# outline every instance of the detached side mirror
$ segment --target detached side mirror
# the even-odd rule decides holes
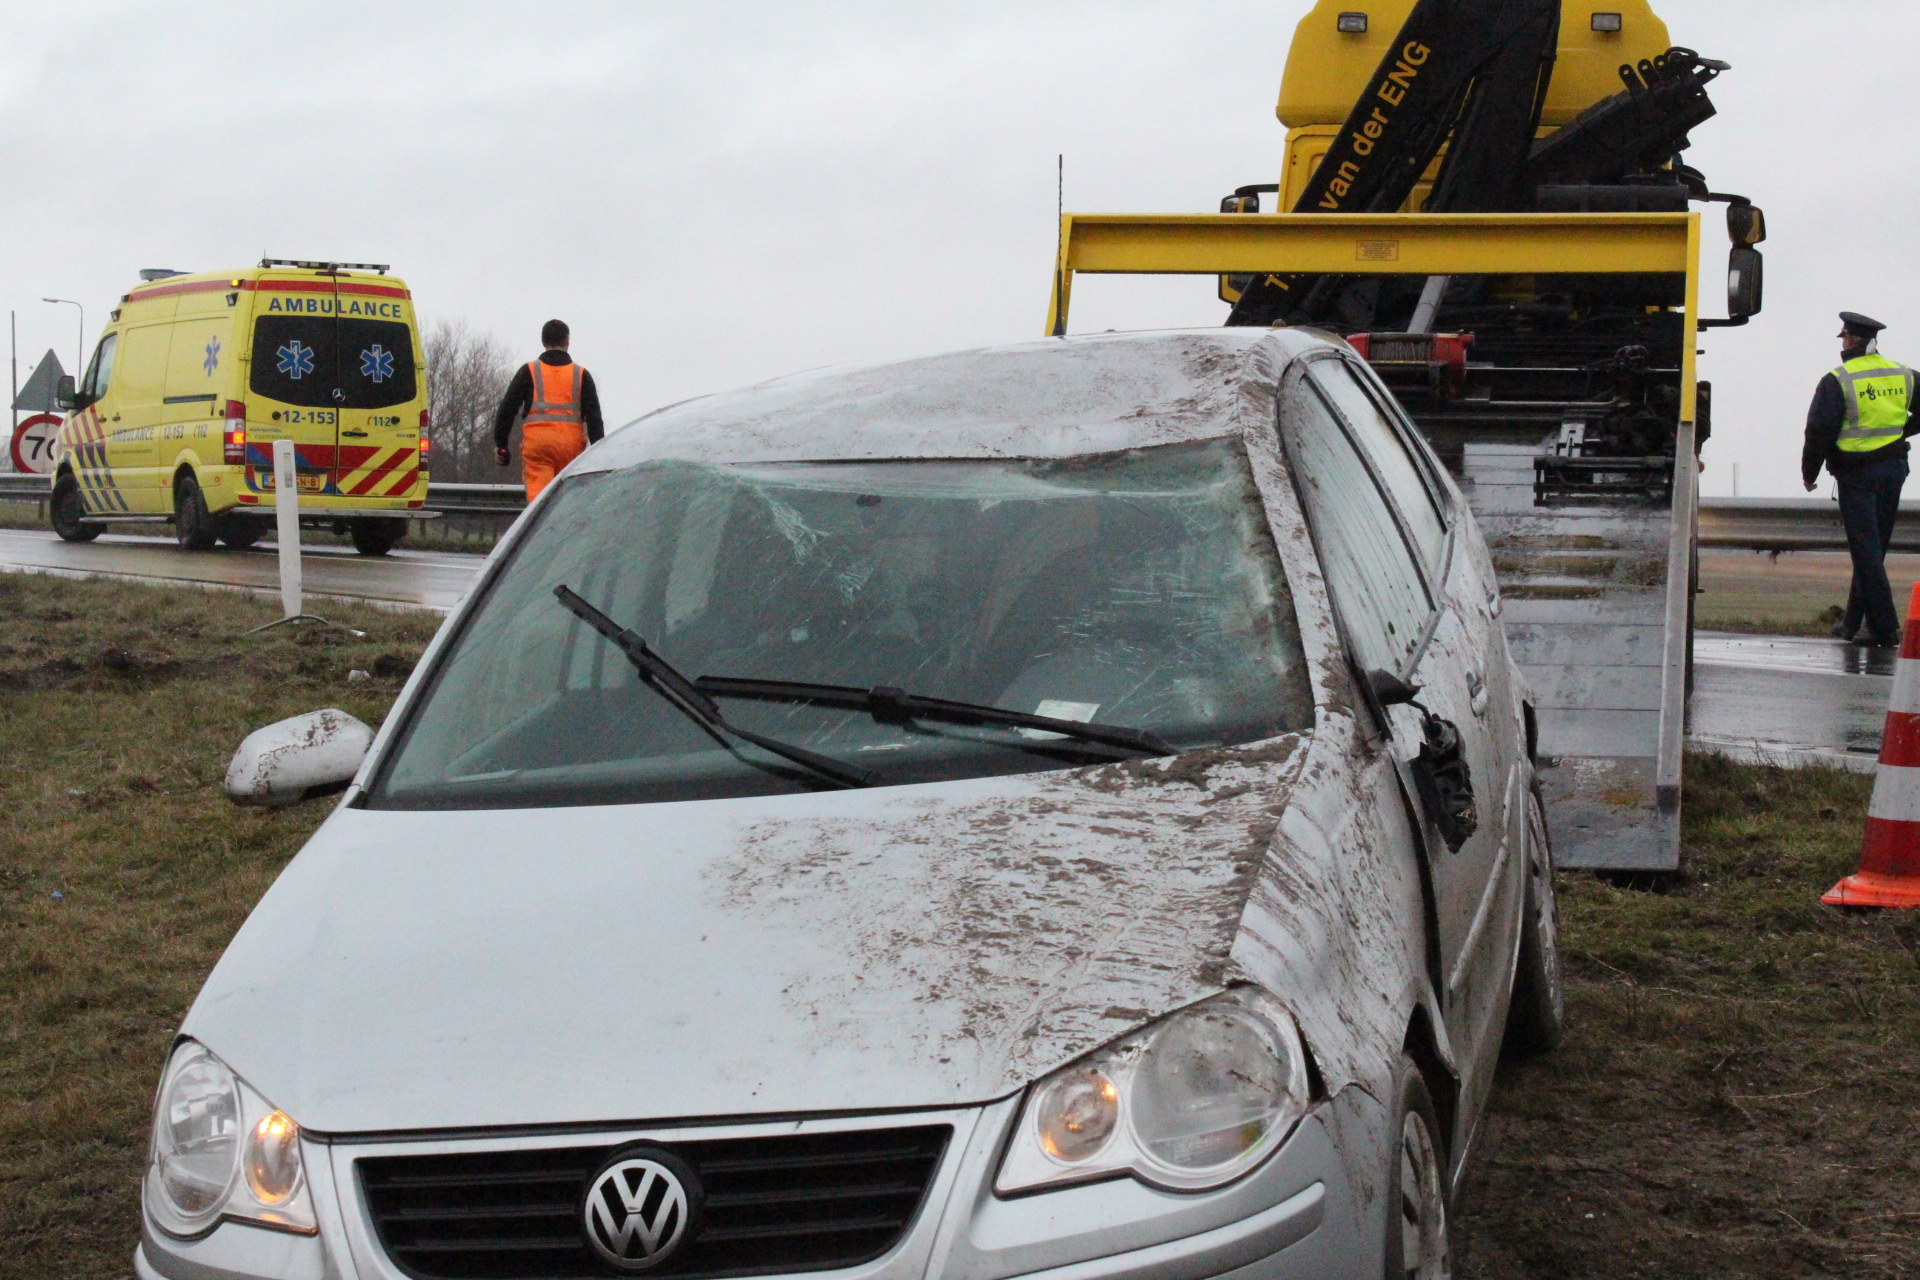
[[[1743,320],[1760,312],[1762,308],[1763,288],[1763,261],[1759,251],[1742,245],[1731,250],[1728,273],[1728,315],[1735,320]]]
[[[1410,685],[1392,673],[1377,669],[1367,673],[1367,680],[1375,700],[1382,708],[1413,703],[1419,692],[1418,688]]]
[[[72,374],[63,374],[57,380],[54,393],[55,406],[64,411],[71,411],[78,408],[75,380]]]
[[[248,735],[236,753],[225,776],[224,791],[235,804],[284,807],[315,796],[341,792],[351,783],[373,742],[373,730],[344,711],[325,709],[273,723]]]

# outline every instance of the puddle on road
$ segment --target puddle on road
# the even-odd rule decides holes
[[[1810,759],[1855,769],[1869,766],[1878,753],[1891,686],[1896,650],[1856,647],[1835,640],[1702,633],[1695,640],[1695,676],[1688,721],[1689,740],[1695,748],[1720,751],[1743,758],[1793,763]]]

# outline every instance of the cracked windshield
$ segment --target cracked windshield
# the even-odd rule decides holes
[[[1292,606],[1245,458],[1237,443],[1214,441],[1067,459],[710,465],[664,461],[570,478],[538,517],[437,669],[369,803],[376,808],[527,807],[701,799],[1028,772],[1140,757],[1142,748],[1091,740],[1097,726],[1138,730],[1176,750],[1253,741],[1311,725],[1312,707]],[[1017,724],[900,715],[862,699],[873,688],[1086,724],[1088,737]],[[673,699],[658,671],[644,679],[637,668],[662,659],[682,676],[843,687],[836,706],[787,690],[716,693],[708,705],[723,723]],[[561,585],[647,645],[638,662],[555,595]],[[825,771],[778,749],[826,760]]]

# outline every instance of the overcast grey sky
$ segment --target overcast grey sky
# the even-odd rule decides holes
[[[423,318],[465,318],[531,355],[540,322],[555,314],[574,325],[576,355],[595,372],[612,423],[679,399],[817,365],[1039,336],[1054,245],[1054,155],[1064,151],[1070,211],[1210,211],[1231,187],[1276,177],[1284,132],[1272,113],[1288,43],[1307,0],[1201,3],[697,4],[112,4],[0,5],[0,164],[11,196],[0,216],[0,306],[19,311],[22,375],[50,344],[72,361],[75,310],[38,301],[49,294],[85,303],[90,347],[107,310],[146,265],[221,270],[269,255],[388,262],[411,283]],[[1721,115],[1697,131],[1690,158],[1720,190],[1746,192],[1769,211],[1767,312],[1746,329],[1707,334],[1703,371],[1716,385],[1716,433],[1707,453],[1706,491],[1726,493],[1737,461],[1743,494],[1797,493],[1798,438],[1814,380],[1834,363],[1835,311],[1858,309],[1890,323],[1885,351],[1920,363],[1911,131],[1920,110],[1906,64],[1920,34],[1920,4],[1655,0],[1676,41],[1735,64],[1712,90]],[[1211,280],[1087,278],[1075,289],[1074,330],[1218,324]],[[1710,253],[1724,252],[1715,212]]]

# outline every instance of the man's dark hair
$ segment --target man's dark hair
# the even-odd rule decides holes
[[[553,347],[566,343],[569,339],[570,331],[566,323],[557,319],[551,319],[544,324],[541,331],[541,339],[544,346]]]

